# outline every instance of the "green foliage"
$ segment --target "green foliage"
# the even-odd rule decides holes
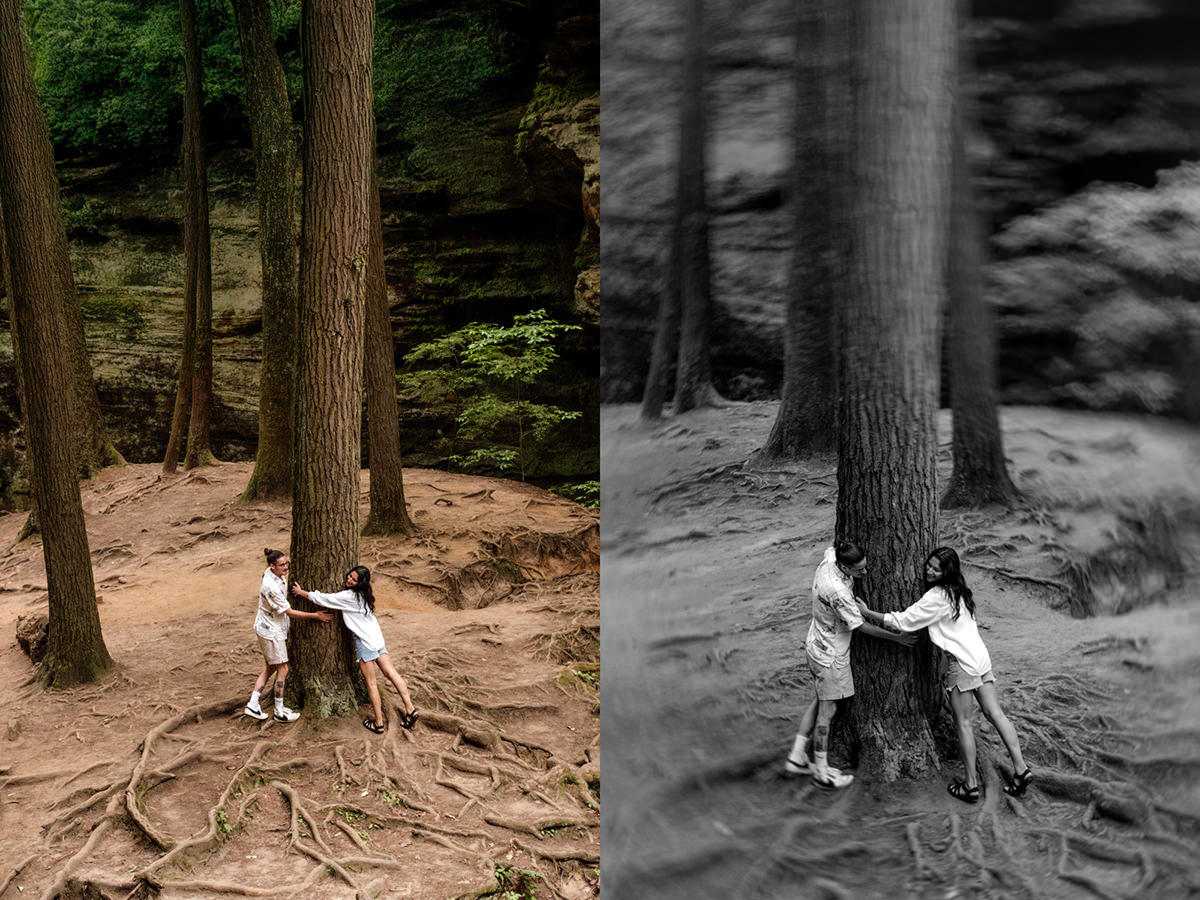
[[[232,834],[233,828],[228,822],[226,813],[224,809],[218,809],[216,815],[216,822],[220,830],[226,835]]]
[[[138,341],[147,326],[147,319],[140,299],[123,294],[115,293],[87,293],[80,296],[80,307],[85,322],[114,324],[117,336],[124,341]]]
[[[600,507],[600,482],[595,480],[576,482],[569,482],[550,487],[551,491],[585,507],[593,509]]]
[[[1063,402],[1091,409],[1137,411],[1200,419],[1200,376],[1194,362],[1200,352],[1200,309],[1186,298],[1200,293],[1200,164],[1188,163],[1161,173],[1155,188],[1099,183],[1040,211],[1013,221],[995,241],[1010,257],[989,267],[990,296],[998,311],[1003,345],[1009,353],[1022,352],[1006,392],[1008,402]]]
[[[559,684],[565,687],[575,685],[587,691],[595,692],[600,690],[600,668],[598,664],[581,662],[575,664],[570,668],[562,672],[556,679]]]
[[[489,444],[450,458],[453,463],[471,472],[489,468],[501,471],[519,471],[522,479],[542,448],[561,424],[579,418],[582,413],[527,399],[533,386],[560,357],[556,342],[561,335],[581,328],[554,321],[543,309],[515,316],[511,326],[475,323],[414,348],[404,359],[410,366],[423,363],[433,366],[398,377],[407,396],[429,402],[440,399],[456,399],[463,404],[457,419],[459,437],[471,441],[485,441]],[[497,443],[508,437],[508,444]]]
[[[540,873],[534,871],[516,868],[496,863],[494,870],[496,879],[501,889],[499,896],[502,900],[536,900],[536,889],[537,883],[542,877]]]

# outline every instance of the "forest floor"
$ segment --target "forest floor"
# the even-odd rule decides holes
[[[960,550],[993,662],[1000,701],[1016,727],[1036,781],[1017,801],[1000,791],[1007,753],[981,715],[976,717],[985,798],[973,807],[950,797],[945,785],[963,772],[956,755],[935,778],[884,783],[863,772],[844,792],[821,792],[808,778],[786,779],[781,767],[804,708],[814,695],[802,650],[810,619],[812,576],[833,530],[836,501],[835,461],[743,465],[770,431],[777,403],[740,403],[640,425],[635,406],[606,407],[602,418],[604,713],[609,772],[603,840],[608,900],[667,898],[1175,898],[1200,896],[1200,477],[1200,430],[1158,419],[1009,407],[1002,414],[1010,469],[1025,498],[1019,507],[940,513],[940,541]],[[939,470],[942,485],[950,472],[948,418],[942,416]],[[1098,615],[1073,617],[1086,604]]]
[[[530,485],[421,469],[405,470],[405,492],[420,534],[410,538],[363,537],[361,563],[372,569],[380,620],[394,663],[409,685],[422,716],[412,731],[399,727],[399,698],[382,677],[379,681],[390,724],[381,737],[364,730],[360,716],[279,724],[252,720],[241,713],[262,663],[251,629],[266,547],[288,549],[291,507],[282,503],[237,504],[253,465],[238,462],[165,477],[154,464],[109,469],[82,486],[103,634],[116,666],[100,683],[49,693],[32,680],[33,666],[13,638],[17,615],[46,609],[46,583],[39,541],[14,542],[25,515],[0,517],[0,882],[0,898],[205,898],[221,896],[332,898],[591,898],[599,893],[599,515]],[[363,473],[363,522],[370,477]]]

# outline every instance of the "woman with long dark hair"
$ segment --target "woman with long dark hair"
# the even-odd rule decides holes
[[[363,720],[363,726],[374,733],[384,734],[386,726],[375,670],[376,664],[397,690],[404,704],[404,712],[400,720],[402,727],[412,728],[418,718],[418,713],[411,700],[405,680],[401,677],[391,662],[379,624],[374,614],[375,600],[370,581],[370,570],[363,566],[356,566],[346,574],[344,590],[331,594],[305,590],[295,583],[292,587],[293,593],[323,607],[340,611],[344,623],[354,636],[358,664],[366,684],[374,715]]]
[[[999,705],[990,657],[978,631],[973,596],[963,577],[958,555],[952,548],[940,547],[931,552],[924,565],[924,582],[927,589],[921,598],[902,612],[881,614],[867,607],[861,600],[857,601],[864,618],[908,633],[928,627],[930,640],[948,654],[948,666],[944,682],[956,723],[958,740],[965,767],[965,780],[956,780],[947,787],[951,796],[968,803],[974,803],[981,799],[976,770],[976,747],[971,717],[973,696],[1001,737],[1011,757],[1015,773],[1012,781],[1004,787],[1005,792],[1014,796],[1022,795],[1034,776],[1023,760],[1015,729]]]

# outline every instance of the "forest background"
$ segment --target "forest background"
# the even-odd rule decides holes
[[[596,370],[598,349],[598,39],[593,5],[569,2],[445,4],[382,2],[377,5],[374,74],[386,270],[397,363],[417,345],[445,336],[472,321],[508,326],[515,315],[545,308],[550,319],[580,327],[562,334],[559,360],[539,378],[532,399],[579,413],[539,446],[528,477],[583,499],[594,497],[599,468]],[[55,150],[75,274],[101,406],[117,448],[130,463],[160,460],[167,440],[177,370],[183,309],[179,150],[182,127],[183,60],[176,3],[34,1],[26,4],[37,83]],[[216,458],[232,461],[254,458],[261,331],[257,201],[237,33],[227,4],[198,5],[213,246],[214,394],[212,445]],[[407,465],[439,465],[489,442],[460,438],[456,421],[465,399],[449,385],[431,392],[426,381],[401,383],[402,451]],[[0,341],[0,490],[24,492],[13,360],[6,334]],[[299,3],[272,3],[274,33],[298,130],[301,121]],[[409,368],[408,376],[439,366],[431,361]]]

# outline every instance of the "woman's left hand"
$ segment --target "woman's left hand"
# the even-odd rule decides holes
[[[856,597],[855,600],[861,614],[865,617],[872,611],[865,603],[862,599]]]
[[[298,596],[303,596],[306,592],[296,583],[292,583],[291,589],[294,594]]]

